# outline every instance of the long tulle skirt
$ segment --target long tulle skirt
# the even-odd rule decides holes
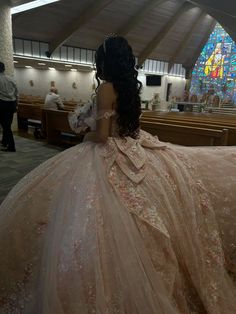
[[[55,314],[120,313],[136,314],[189,313],[236,314],[235,270],[236,266],[236,147],[202,148],[188,148],[159,142],[157,138],[142,131],[139,140],[110,138],[106,144],[84,143],[65,151],[39,166],[20,181],[9,194],[0,208],[0,313]]]

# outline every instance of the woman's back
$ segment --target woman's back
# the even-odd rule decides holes
[[[88,314],[92,313],[149,314],[187,314],[191,313],[226,314],[236,313],[236,290],[233,281],[235,274],[235,258],[236,237],[235,233],[236,199],[236,147],[202,148],[182,147],[160,142],[158,138],[139,130],[139,86],[133,66],[135,60],[126,41],[114,38],[101,47],[102,57],[109,61],[102,69],[103,62],[99,63],[101,79],[108,78],[106,83],[100,85],[97,94],[97,143],[89,141],[68,149],[36,168],[16,185],[0,207],[0,313],[47,314]],[[116,59],[108,58],[109,52]],[[121,48],[113,51],[114,45]],[[113,68],[109,62],[116,62]],[[127,61],[122,64],[125,55]],[[124,66],[128,71],[123,73]]]

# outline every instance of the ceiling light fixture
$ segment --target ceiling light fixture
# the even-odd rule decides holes
[[[73,68],[70,70],[73,72],[77,72],[77,69]]]
[[[51,67],[47,68],[50,70],[55,70],[55,68]]]
[[[65,67],[72,67],[72,65],[66,64],[65,63]]]
[[[32,66],[25,66],[25,68],[29,68],[28,69],[32,68]]]
[[[38,63],[38,65],[45,66],[47,64],[43,63]]]
[[[23,4],[18,6],[13,7],[11,10],[11,14],[16,14],[21,12],[26,11],[42,6],[52,3],[60,1],[61,0],[36,0],[28,3]]]
[[[13,63],[18,63],[18,61],[14,60]]]
[[[28,57],[30,56],[15,55],[19,60],[19,62],[24,61],[22,62],[27,62],[34,61],[38,63],[41,61],[49,62],[48,61],[48,59],[42,58]],[[91,64],[85,63],[76,63],[72,66],[84,67],[91,70],[92,72],[93,66]],[[57,60],[54,60],[50,59],[50,63],[51,65],[55,64],[55,66],[61,65],[65,65],[65,62]]]

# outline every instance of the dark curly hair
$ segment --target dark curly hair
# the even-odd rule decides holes
[[[5,71],[5,67],[4,63],[0,62],[0,73],[6,72]]]
[[[135,58],[133,54],[132,49],[125,38],[118,36],[114,36],[106,39],[103,44],[99,46],[95,56],[96,68],[97,69],[96,78],[98,82],[98,87],[99,87],[101,79],[112,83],[114,88],[117,93],[117,106],[116,110],[117,114],[117,122],[119,129],[119,135],[122,137],[129,136],[136,139],[139,133],[140,124],[139,120],[141,113],[141,105],[140,92],[143,84],[137,79],[138,73],[135,67]]]

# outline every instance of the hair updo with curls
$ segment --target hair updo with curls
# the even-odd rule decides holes
[[[132,49],[128,43],[127,40],[119,36],[113,36],[107,38],[101,46],[98,49],[95,56],[96,66],[97,71],[96,78],[98,82],[98,87],[100,84],[100,79],[112,83],[114,88],[117,93],[117,106],[116,110],[117,114],[117,122],[119,129],[119,135],[122,137],[129,136],[135,139],[138,135],[140,125],[139,120],[141,112],[141,106],[140,91],[142,87],[142,83],[137,79],[138,73],[135,67],[135,58],[133,54]]]

